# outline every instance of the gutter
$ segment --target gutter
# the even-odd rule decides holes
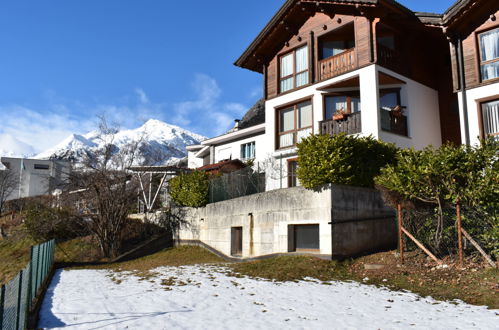
[[[458,68],[460,84],[461,97],[463,112],[465,143],[466,145],[470,145],[469,124],[468,112],[467,99],[466,87],[465,74],[464,59],[462,43],[462,37],[458,34],[454,42],[454,46],[458,59]]]

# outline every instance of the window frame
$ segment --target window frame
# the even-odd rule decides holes
[[[276,137],[276,150],[283,150],[296,147],[296,136],[299,131],[311,128],[312,132],[310,133],[313,134],[314,132],[314,109],[312,100],[312,97],[302,99],[298,100],[292,103],[286,104],[276,108]],[[298,129],[297,126],[298,121],[297,116],[297,106],[301,104],[306,102],[310,102],[311,109],[312,115],[311,125]],[[292,106],[293,112],[294,129],[280,132],[280,127],[282,127],[281,119],[280,115],[281,111],[290,109]],[[293,144],[289,146],[283,147],[280,146],[280,136],[283,135],[289,134],[293,132]]]
[[[487,29],[478,31],[476,33],[476,40],[478,57],[478,65],[477,72],[479,79],[480,83],[489,83],[499,81],[499,77],[497,77],[485,80],[483,79],[482,70],[482,66],[488,64],[492,63],[499,62],[499,57],[495,59],[487,61],[483,61],[482,56],[481,38],[479,37],[483,34],[494,30],[498,30],[499,33],[499,25],[495,25]]]
[[[351,90],[353,91],[337,92],[331,92],[324,94],[323,95],[323,116],[324,120],[328,120],[333,118],[327,118],[327,109],[326,104],[327,106],[326,99],[329,97],[342,97],[342,96],[346,97],[347,105],[346,113],[348,114],[352,114],[352,103],[351,99],[354,98],[358,98],[360,101],[361,106],[361,110],[356,112],[361,112],[362,110],[362,103],[360,95],[360,90]],[[358,96],[356,94],[357,92]]]
[[[240,159],[244,161],[244,160],[248,160],[255,159],[256,153],[256,141],[249,141],[251,142],[242,143],[240,146]],[[245,146],[252,144],[253,146],[253,153],[252,157],[244,157],[243,159],[243,151]]]
[[[291,50],[284,53],[278,55],[278,94],[288,93],[297,89],[302,88],[311,84],[311,80],[310,75],[312,65],[311,60],[310,47],[308,43],[304,43],[295,47]],[[296,73],[296,52],[300,49],[307,47],[307,69]],[[292,54],[292,61],[293,73],[284,77],[281,77],[281,70],[282,72],[281,63],[282,58]],[[308,72],[307,77],[308,83],[298,86],[296,86],[296,77],[301,74],[306,73],[304,72]],[[289,78],[293,78],[293,88],[283,91],[281,89],[281,82]]]
[[[477,105],[478,117],[479,131],[479,135],[481,140],[484,140],[489,134],[486,135],[484,131],[483,115],[482,106],[485,103],[493,102],[495,101],[499,101],[499,94],[496,95],[476,100]]]
[[[380,127],[383,132],[385,132],[407,138],[410,138],[409,120],[409,116],[405,114],[401,114],[405,119],[405,134],[400,133],[392,130],[383,128],[381,121],[382,112],[387,110],[382,109],[381,102],[382,94],[396,93],[397,98],[397,102],[405,111],[407,108],[406,106],[402,106],[401,98],[401,94],[402,88],[400,87],[395,88],[387,88],[379,89],[378,94],[380,103],[379,106],[379,113]],[[386,111],[389,112],[390,120],[392,120],[391,116],[390,111]]]
[[[296,164],[296,169],[298,168],[298,158],[290,158],[292,159],[287,159],[287,186],[288,188],[292,187],[296,187],[299,186],[298,181],[296,170],[293,172],[295,174],[293,175],[290,174],[292,173],[291,168],[292,164]]]

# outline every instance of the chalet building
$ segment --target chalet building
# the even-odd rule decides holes
[[[476,144],[481,139],[489,135],[499,138],[499,1],[481,0],[459,0],[443,14],[436,17],[422,16],[421,20],[426,24],[441,27],[449,41],[452,65],[452,74],[453,90],[458,94],[460,118],[460,128],[462,135],[462,144]]]
[[[447,39],[439,26],[425,24],[417,14],[392,0],[331,0],[327,1],[287,0],[280,9],[236,62],[235,65],[264,74],[265,122],[265,154],[271,154],[277,162],[285,164],[288,176],[267,184],[268,190],[297,184],[294,174],[296,167],[296,144],[304,137],[315,133],[331,134],[344,133],[367,135],[404,147],[422,148],[428,145],[439,146],[444,141],[460,142],[457,97],[452,90],[450,53]]]
[[[200,168],[204,166],[216,164],[226,160],[234,160],[238,159],[244,161],[259,159],[264,159],[265,129],[265,104],[264,100],[260,100],[252,107],[248,111],[241,120],[236,120],[234,127],[225,134],[205,140],[200,145],[187,146],[188,156],[188,168]]]

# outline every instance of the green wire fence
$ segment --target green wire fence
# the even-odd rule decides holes
[[[26,267],[17,274],[16,277],[6,284],[1,286],[0,293],[0,330],[15,330],[27,328],[28,313],[32,310],[35,299],[39,292],[40,287],[44,284],[52,268],[54,260],[55,245],[55,241],[53,240],[31,247],[31,253],[30,260]]]

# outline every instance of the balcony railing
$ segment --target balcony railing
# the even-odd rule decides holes
[[[378,64],[394,71],[401,73],[405,73],[407,67],[404,65],[401,53],[398,51],[382,45],[377,43]]]
[[[407,117],[404,115],[400,115],[396,116],[392,114],[392,112],[381,109],[381,128],[385,131],[391,132],[399,135],[408,136],[408,132]]]
[[[320,130],[321,134],[333,135],[341,133],[352,134],[361,133],[361,112],[356,112],[348,115],[346,118],[339,120],[335,120],[331,119],[322,121],[320,123]]]
[[[319,61],[319,77],[320,81],[322,81],[339,75],[351,70],[355,69],[357,66],[355,48],[347,50],[342,53]]]

